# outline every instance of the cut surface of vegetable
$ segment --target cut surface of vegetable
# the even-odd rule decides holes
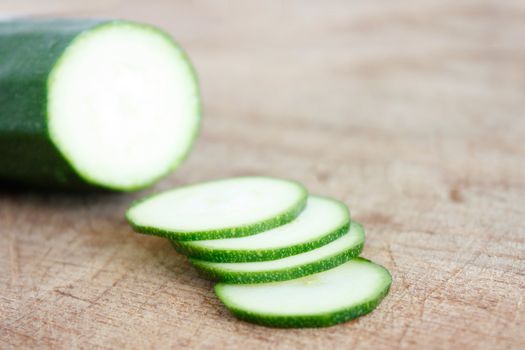
[[[93,187],[117,190],[132,190],[145,187],[174,169],[188,153],[197,132],[200,121],[199,93],[194,72],[186,55],[168,35],[151,26],[125,21],[85,20],[17,20],[0,23],[0,50],[2,57],[0,64],[0,160],[5,164],[0,171],[0,178],[50,187]]]
[[[272,327],[319,327],[328,326],[347,321],[370,312],[376,307],[388,292],[392,281],[390,273],[383,267],[361,258],[356,258],[333,269],[305,277],[287,281],[262,284],[230,284],[220,283],[215,286],[216,295],[236,317],[248,321]]]
[[[307,196],[307,190],[299,183],[292,181],[268,177],[238,177],[207,182],[178,188],[149,197],[131,206],[126,215],[127,219],[136,231],[144,233],[162,236],[177,240],[187,240],[214,239],[245,236],[255,234],[287,223],[294,219],[303,209],[306,203]]]
[[[219,263],[190,258],[190,262],[206,276],[212,279],[230,283],[259,283],[281,281],[293,279],[327,270],[344,263],[358,256],[361,252],[364,245],[365,238],[364,231],[361,225],[353,221],[349,231],[341,237],[319,248],[295,255],[276,260],[256,262],[236,263]]]
[[[341,202],[327,198],[312,195],[308,197],[306,206],[299,216],[289,223],[270,230],[246,237],[182,242],[173,242],[178,251],[189,256],[210,261],[227,262],[238,262],[261,261],[278,259],[311,250],[328,243],[345,234],[348,230],[350,222],[350,215],[346,206]]]

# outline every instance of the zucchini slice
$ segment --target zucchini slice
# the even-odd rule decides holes
[[[204,275],[211,279],[231,283],[260,283],[289,280],[328,270],[344,263],[358,256],[361,252],[364,245],[365,238],[364,231],[361,225],[353,221],[349,231],[341,237],[319,248],[295,255],[276,260],[256,262],[236,263],[219,263],[190,258],[190,262]]]
[[[392,281],[390,273],[383,267],[361,258],[357,258],[333,269],[298,279],[262,284],[228,284],[220,283],[215,286],[215,291],[218,297],[233,314],[240,319],[259,324],[272,327],[320,327],[329,326],[347,321],[368,313],[378,306],[380,302],[388,292]]]
[[[308,251],[324,245],[344,235],[348,230],[350,222],[350,215],[347,207],[341,202],[327,198],[310,195],[307,201],[306,207],[297,218],[285,225],[260,233],[246,237],[183,242],[173,241],[174,246],[179,252],[192,257],[210,261],[223,262],[243,262],[273,260],[278,259]]]
[[[305,206],[308,195],[305,187],[297,182],[269,177],[238,177],[207,182],[178,188],[149,197],[133,204],[126,214],[128,221],[137,232],[156,235],[178,240],[199,240],[238,237],[252,235],[288,223],[300,214]]]
[[[55,19],[0,21],[0,162],[0,180],[47,187],[120,190],[128,191],[146,187],[176,168],[186,156],[195,138],[200,122],[199,92],[194,71],[185,53],[166,33],[148,25],[118,20]]]

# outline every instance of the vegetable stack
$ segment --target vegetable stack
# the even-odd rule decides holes
[[[216,295],[234,315],[241,319],[271,327],[318,327],[334,325],[363,315],[373,310],[388,293],[392,280],[390,273],[383,267],[359,257],[364,245],[365,237],[363,226],[352,220],[346,205],[333,199],[308,194],[307,189],[297,182],[267,177],[239,177],[192,185],[175,189],[146,198],[133,204],[126,214],[128,221],[137,232],[161,236],[171,239],[176,250],[188,257],[190,262],[206,277],[219,282],[215,286]]]

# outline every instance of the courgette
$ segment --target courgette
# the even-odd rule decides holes
[[[120,190],[127,191],[146,187],[175,168],[186,156],[193,142],[200,123],[199,93],[194,71],[185,53],[166,33],[148,25],[119,20],[62,19],[40,20],[24,20],[0,21],[0,163],[0,180],[47,187]]]
[[[306,188],[297,182],[269,177],[257,177],[241,177],[218,180],[181,187],[151,196],[132,205],[126,214],[127,220],[137,232],[167,237],[174,240],[200,240],[239,237],[252,235],[288,223],[299,215],[305,206],[308,195]]]
[[[220,263],[190,258],[190,262],[207,277],[213,280],[231,283],[262,283],[289,280],[309,275],[328,270],[344,263],[358,256],[361,252],[363,248],[365,239],[364,231],[361,225],[353,221],[350,230],[340,238],[316,249],[279,259],[268,261],[237,263]]]
[[[325,327],[350,320],[370,312],[377,307],[389,290],[392,280],[390,273],[383,267],[361,258],[357,258],[333,269],[301,278],[287,281],[262,284],[230,284],[220,283],[215,286],[215,291],[218,297],[233,314],[240,319],[259,324],[272,327]]]
[[[261,261],[279,259],[311,250],[324,245],[344,235],[348,230],[350,222],[350,215],[347,207],[342,203],[332,199],[312,195],[308,198],[306,206],[299,216],[289,223],[270,230],[246,237],[225,239],[220,239],[193,241],[173,241],[174,246],[179,252],[192,257],[209,261],[224,262],[240,262]]]

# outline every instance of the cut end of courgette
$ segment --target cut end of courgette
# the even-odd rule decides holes
[[[381,266],[361,258],[357,258],[330,270],[293,280],[263,284],[228,284],[220,283],[215,286],[216,293],[219,298],[234,315],[241,319],[260,324],[273,327],[324,327],[347,321],[370,312],[377,306],[389,290],[392,280],[391,276],[387,270]]]
[[[177,240],[215,239],[246,236],[255,234],[282,225],[294,219],[303,209],[306,203],[307,189],[297,182],[267,177],[239,177],[208,182],[179,188],[152,196],[135,204],[128,210],[126,217],[137,232],[162,236]]]
[[[49,133],[51,140],[79,175],[86,181],[94,185],[115,190],[132,190],[144,187],[159,179],[177,166],[189,151],[198,129],[200,117],[198,88],[193,70],[186,56],[168,35],[150,26],[123,21],[114,21],[95,26],[75,38],[59,59],[48,78],[48,98],[47,113]]]

